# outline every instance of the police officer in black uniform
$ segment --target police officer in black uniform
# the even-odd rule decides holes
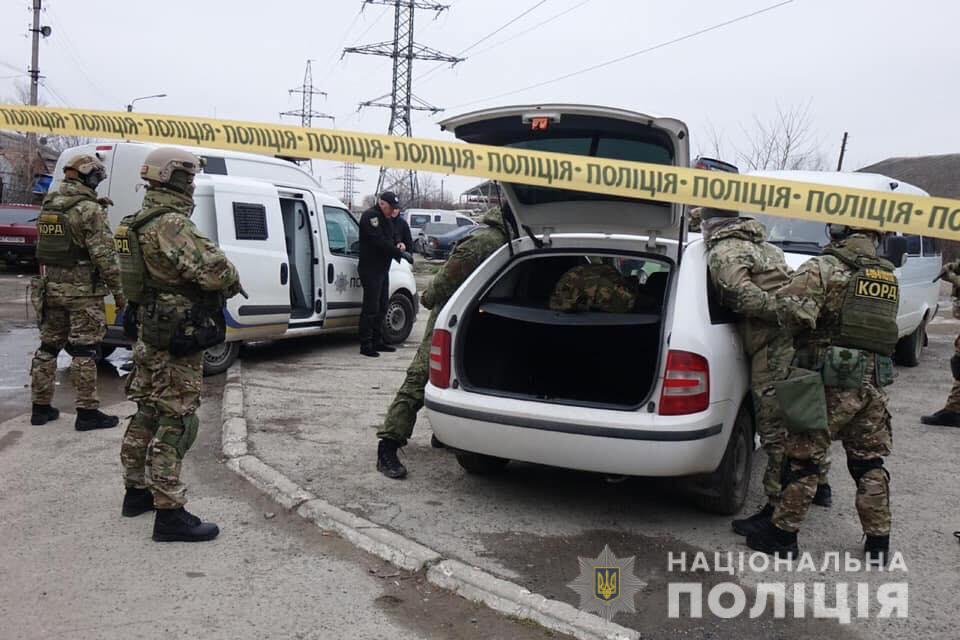
[[[389,298],[389,273],[391,260],[406,258],[406,248],[395,241],[392,219],[400,205],[394,192],[386,191],[380,195],[377,203],[363,213],[360,219],[360,250],[358,272],[363,289],[363,298],[359,329],[361,344],[360,354],[371,357],[378,357],[380,352],[392,352],[396,349],[385,344],[382,337],[382,329]]]

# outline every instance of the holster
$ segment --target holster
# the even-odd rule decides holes
[[[185,312],[182,319],[177,325],[170,342],[169,351],[173,356],[184,356],[194,354],[221,343],[225,341],[225,322],[221,308],[211,309],[205,305],[197,304]]]

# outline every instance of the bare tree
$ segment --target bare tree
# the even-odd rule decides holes
[[[711,123],[707,135],[709,151],[717,158],[732,161],[743,170],[824,170],[828,165],[819,140],[816,136],[810,111],[810,104],[802,105],[789,108],[778,107],[775,115],[767,119],[754,115],[750,125],[741,125],[744,141],[743,146],[732,146],[732,154],[726,153],[722,136]]]

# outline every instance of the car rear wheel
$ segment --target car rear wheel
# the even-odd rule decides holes
[[[736,513],[742,508],[747,496],[751,475],[754,446],[753,439],[752,419],[747,403],[743,404],[737,417],[721,463],[717,470],[698,483],[703,488],[693,496],[694,503],[701,509],[714,514],[731,515]]]
[[[411,333],[415,320],[413,305],[410,299],[402,293],[397,292],[390,299],[384,319],[384,324],[382,330],[384,341],[389,344],[395,344],[403,342]]]
[[[510,461],[507,459],[477,453],[467,452],[457,452],[456,457],[457,461],[462,468],[470,474],[479,475],[489,475],[501,472]]]
[[[239,353],[241,344],[238,340],[234,342],[225,342],[205,350],[203,356],[203,376],[209,376],[216,375],[224,372],[237,360]]]
[[[925,343],[926,321],[926,317],[913,333],[901,339],[897,344],[894,356],[895,362],[901,366],[912,367],[919,365],[921,354]]]

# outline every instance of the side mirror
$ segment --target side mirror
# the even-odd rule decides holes
[[[891,236],[886,239],[885,248],[885,256],[895,267],[899,267],[903,266],[907,259],[908,249],[908,243],[907,238],[900,236]]]

